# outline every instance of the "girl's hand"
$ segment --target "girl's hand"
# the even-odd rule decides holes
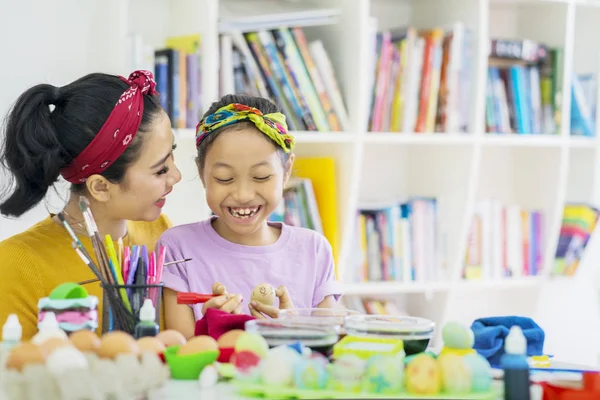
[[[242,299],[241,295],[237,294],[237,295],[228,294],[224,285],[218,282],[213,285],[212,290],[213,294],[218,295],[218,296],[211,299],[203,305],[202,312],[204,315],[208,308],[213,308],[230,313],[235,314],[241,314],[241,307]]]
[[[279,286],[276,290],[276,295],[279,299],[279,307],[269,306],[259,302],[254,302],[254,301],[249,304],[249,309],[252,316],[258,319],[264,319],[267,317],[273,318],[277,318],[279,314],[279,309],[285,309],[294,308],[293,303],[285,286]]]

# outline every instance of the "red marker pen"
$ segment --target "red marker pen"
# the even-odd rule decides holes
[[[177,292],[177,304],[194,304],[205,303],[211,299],[221,295],[213,294],[202,294],[191,292]]]

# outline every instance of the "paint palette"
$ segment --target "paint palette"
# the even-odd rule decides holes
[[[338,342],[339,338],[338,332],[334,326],[324,325],[322,326],[302,324],[292,319],[280,319],[260,320],[250,320],[245,323],[245,331],[259,334],[266,340],[270,347],[292,344],[300,342],[305,346],[326,356],[330,355],[334,345]]]
[[[357,311],[345,309],[325,308],[297,308],[295,309],[288,309],[280,310],[279,319],[289,321],[306,326],[318,326],[333,327],[340,335],[344,335],[344,321],[346,317],[351,316],[363,315]]]
[[[402,316],[370,315],[353,315],[345,318],[344,323],[344,328],[347,335],[352,336],[401,339],[404,343],[404,349],[407,355],[416,354],[425,351],[434,335],[435,323],[427,319],[414,317]]]

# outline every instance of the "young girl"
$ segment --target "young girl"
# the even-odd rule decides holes
[[[198,125],[196,137],[198,171],[206,192],[206,200],[215,216],[205,221],[171,228],[161,236],[159,242],[167,248],[168,261],[192,258],[190,262],[167,266],[163,273],[166,327],[178,330],[188,337],[193,336],[195,323],[209,306],[234,313],[248,312],[256,318],[276,317],[279,309],[250,301],[251,293],[256,286],[265,283],[275,286],[280,308],[292,307],[292,302],[297,308],[334,307],[341,293],[335,278],[331,246],[321,234],[311,230],[267,221],[269,216],[282,200],[283,190],[292,172],[294,139],[287,131],[285,118],[276,105],[265,99],[238,95],[228,95],[212,105]],[[176,292],[188,292],[223,294],[206,303],[190,307],[176,304]],[[226,288],[236,296],[225,293]]]
[[[171,225],[162,212],[166,197],[181,177],[173,159],[174,138],[169,118],[161,107],[152,74],[147,71],[134,71],[128,78],[98,73],[87,75],[63,87],[41,84],[31,87],[20,96],[8,115],[0,160],[10,174],[12,184],[0,193],[0,213],[7,216],[19,217],[41,202],[60,175],[71,184],[71,196],[62,211],[64,217],[81,239],[89,253],[93,254],[91,240],[87,236],[83,217],[78,206],[79,195],[87,196],[101,236],[109,234],[116,240],[121,237],[126,245],[147,245],[151,250],[160,235]],[[23,339],[28,341],[37,331],[37,306],[39,298],[48,296],[57,285],[66,282],[82,282],[96,277],[72,249],[72,240],[56,215],[50,215],[27,230],[0,242],[0,324],[4,324],[9,314],[16,313],[23,328]],[[102,290],[96,281],[85,286],[90,294],[102,299]],[[102,326],[102,305],[100,301],[98,312],[99,326]]]

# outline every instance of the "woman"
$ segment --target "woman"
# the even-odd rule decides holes
[[[30,88],[19,97],[8,116],[4,131],[4,143],[0,156],[3,165],[12,175],[12,184],[1,196],[0,213],[6,216],[19,217],[42,201],[48,190],[61,176],[72,184],[68,201],[62,212],[66,220],[81,239],[89,254],[93,252],[78,205],[79,196],[86,195],[102,238],[108,234],[115,240],[122,237],[124,245],[145,244],[152,250],[157,239],[171,224],[161,213],[166,197],[182,177],[173,160],[174,139],[169,118],[161,107],[152,74],[147,71],[135,71],[128,78],[98,73],[88,75],[62,87],[42,84]],[[63,282],[82,282],[96,277],[72,249],[72,240],[56,215],[51,215],[24,232],[0,242],[0,324],[4,323],[10,313],[16,313],[23,328],[23,339],[31,338],[37,331],[37,302],[42,297],[48,296],[52,289]],[[98,282],[85,285],[89,293],[102,299],[102,292]],[[101,309],[99,309],[99,326],[101,326]]]

